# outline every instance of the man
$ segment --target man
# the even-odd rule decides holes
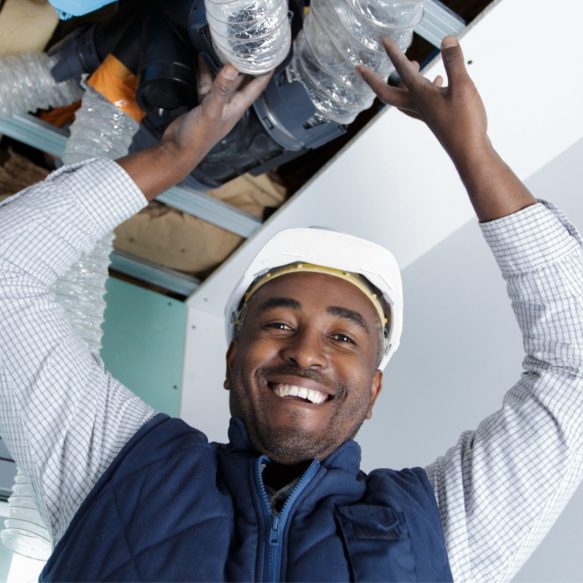
[[[32,479],[58,544],[43,576],[48,580],[390,580],[395,581],[506,580],[512,577],[556,517],[581,478],[583,429],[583,305],[581,237],[556,209],[537,202],[495,152],[488,139],[483,104],[465,70],[463,56],[455,38],[445,38],[442,51],[449,83],[428,82],[390,41],[385,46],[403,81],[400,87],[389,87],[364,68],[360,73],[383,100],[426,122],[455,163],[508,285],[527,351],[523,377],[507,395],[502,409],[425,470],[378,470],[366,476],[359,469],[359,450],[352,438],[371,412],[381,387],[381,370],[398,343],[400,320],[400,282],[388,253],[367,242],[319,230],[281,233],[259,253],[230,299],[226,386],[230,391],[231,422],[228,445],[208,444],[205,436],[180,421],[158,415],[105,372],[101,364],[72,333],[48,291],[56,276],[103,234],[188,173],[227,132],[268,81],[260,78],[239,90],[235,71],[228,66],[220,73],[206,102],[170,127],[159,146],[113,162],[95,161],[61,170],[0,208],[0,430],[20,465]]]

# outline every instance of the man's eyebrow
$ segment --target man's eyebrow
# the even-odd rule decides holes
[[[369,328],[361,314],[359,312],[340,306],[329,306],[326,310],[328,314],[333,315],[348,320],[357,324],[367,333],[369,333]],[[257,311],[260,313],[274,308],[283,307],[297,310],[301,309],[302,306],[300,302],[292,298],[286,297],[272,297],[267,299],[258,306]]]
[[[258,312],[263,312],[273,308],[284,307],[294,309],[301,309],[301,303],[294,299],[287,297],[272,297],[267,299],[258,306]]]
[[[343,307],[337,306],[330,306],[326,309],[328,313],[351,321],[355,323],[361,327],[367,333],[369,333],[369,329],[364,319],[360,313],[356,311]]]

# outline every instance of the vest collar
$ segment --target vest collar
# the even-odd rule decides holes
[[[339,470],[355,475],[359,473],[361,458],[361,447],[353,440],[347,440],[326,458],[321,461],[321,465],[330,470]],[[235,450],[253,452],[258,454],[252,444],[245,425],[242,419],[237,417],[232,417],[230,421],[228,432],[229,442],[230,447]]]

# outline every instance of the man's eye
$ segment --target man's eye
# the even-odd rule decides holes
[[[354,340],[350,337],[344,334],[340,333],[336,333],[331,336],[332,339],[338,342],[343,343],[351,344],[355,344]]]
[[[291,326],[283,322],[271,322],[265,325],[265,327],[271,329],[286,331],[292,330]]]

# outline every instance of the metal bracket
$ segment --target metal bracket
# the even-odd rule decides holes
[[[161,195],[156,199],[171,207],[197,217],[219,227],[246,238],[252,234],[261,226],[261,222],[253,216],[246,213],[205,193],[201,193],[187,187],[176,186]],[[18,115],[11,117],[0,117],[0,133],[40,150],[60,158],[64,151],[68,135],[66,131],[59,129],[31,115]]]
[[[176,209],[197,217],[245,238],[249,237],[261,227],[261,221],[246,213],[205,193],[195,191],[189,188],[181,186],[176,186],[158,196],[156,200]]]
[[[200,284],[199,280],[193,277],[171,269],[155,265],[145,260],[141,259],[120,251],[114,251],[110,256],[111,264],[111,268],[124,274],[160,287],[172,292],[188,297],[197,289]]]
[[[414,31],[420,36],[436,47],[440,47],[441,41],[445,36],[452,35],[457,36],[465,29],[466,23],[462,18],[438,0],[425,0],[424,11],[424,15],[419,24],[415,27]]]
[[[0,133],[10,137],[20,142],[41,150],[56,157],[62,156],[68,136],[67,132],[57,128],[31,115],[17,115],[10,117],[0,116]]]

